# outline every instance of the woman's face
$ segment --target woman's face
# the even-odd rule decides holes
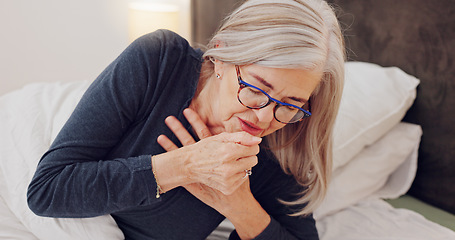
[[[277,121],[274,117],[274,108],[276,103],[272,102],[266,107],[259,109],[250,109],[241,104],[237,97],[239,86],[236,70],[234,65],[216,61],[215,66],[215,73],[220,74],[220,79],[214,79],[216,88],[216,94],[212,94],[211,107],[211,115],[207,120],[207,124],[214,135],[223,131],[230,132],[235,132],[244,131],[256,136],[262,137],[274,132],[286,125]],[[253,64],[239,67],[242,80],[261,89],[273,98],[283,102],[295,105],[300,107],[304,105],[319,82],[323,73],[310,71],[299,69],[286,69],[265,67]]]

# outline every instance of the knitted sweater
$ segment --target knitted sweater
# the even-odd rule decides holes
[[[220,213],[203,203],[180,186],[156,198],[156,185],[151,164],[151,156],[165,152],[155,141],[160,134],[166,134],[175,143],[179,142],[163,122],[168,115],[174,115],[190,130],[190,125],[185,119],[182,112],[189,104],[195,93],[202,61],[202,52],[189,46],[186,40],[171,31],[160,30],[140,38],[133,43],[112,63],[99,76],[88,89],[65,125],[49,149],[41,159],[28,191],[28,205],[37,215],[62,218],[82,218],[111,214],[127,239],[205,239],[224,218]],[[288,216],[294,209],[280,203],[277,199],[290,200],[294,199],[296,193],[302,190],[293,177],[287,175],[283,172],[271,153],[261,148],[258,158],[259,162],[253,169],[253,174],[250,178],[251,191],[259,203],[270,215],[272,220],[267,227],[256,239],[318,239],[313,217],[292,217]],[[230,239],[239,239],[235,231],[231,234]]]

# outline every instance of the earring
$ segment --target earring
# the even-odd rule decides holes
[[[222,79],[221,78],[220,74],[216,74],[216,76],[218,79]]]

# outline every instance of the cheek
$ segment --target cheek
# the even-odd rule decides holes
[[[229,91],[225,91],[224,93],[219,95],[220,99],[220,103],[218,107],[218,111],[223,115],[221,115],[223,120],[226,121],[232,118],[237,114],[242,113],[249,110],[249,109],[245,107],[239,102],[237,98],[237,94],[238,88],[234,88],[236,89],[232,89]]]
[[[220,106],[218,107],[223,108],[220,110],[226,111],[224,110],[231,111],[233,110],[231,109],[239,109],[239,105],[242,106],[237,100],[238,84],[233,84],[225,79],[223,79],[223,81],[220,86],[220,90],[217,95],[216,97],[220,98],[219,99]]]
[[[225,95],[225,98],[216,105],[213,110],[214,116],[212,120],[212,124],[219,126],[224,128],[224,131],[231,132],[236,131],[237,127],[237,120],[236,116],[244,110],[243,104],[242,106],[236,99],[231,99],[233,98]]]
[[[246,118],[249,119],[249,112],[248,114],[249,109],[244,107],[244,106],[237,102],[229,102],[231,103],[226,103],[223,110],[222,111],[223,120],[226,121],[232,121],[236,119],[236,117]]]

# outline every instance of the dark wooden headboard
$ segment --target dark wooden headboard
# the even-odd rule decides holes
[[[422,125],[423,133],[419,153],[419,161],[417,175],[409,193],[417,198],[451,212],[455,214],[455,0],[439,0],[435,1],[421,0],[406,1],[386,0],[328,0],[339,12],[339,18],[344,30],[348,55],[348,60],[370,62],[385,66],[397,66],[406,72],[419,78],[421,82],[418,88],[416,101],[405,117],[405,121]],[[243,0],[192,0],[194,17],[193,22],[193,41],[205,44],[226,14]],[[205,15],[196,15],[200,13],[210,13],[210,19]],[[219,2],[223,2],[222,6],[218,5]]]
[[[455,214],[455,1],[451,0],[430,1],[426,0],[401,1],[391,0],[330,0],[340,10],[339,18],[343,25],[348,53],[348,60],[370,62],[385,66],[397,66],[406,72],[419,78],[421,82],[417,90],[417,97],[414,104],[405,116],[404,121],[422,125],[423,133],[420,146],[417,175],[409,193],[418,198]]]

